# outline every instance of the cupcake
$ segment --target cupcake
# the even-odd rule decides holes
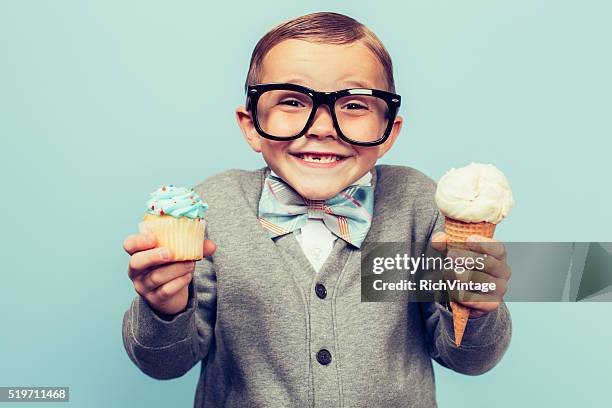
[[[504,174],[494,166],[490,164],[482,164],[472,163],[462,168],[449,170],[439,181],[435,196],[436,204],[445,217],[445,232],[447,236],[447,246],[451,248],[464,248],[467,238],[471,235],[477,235],[492,238],[496,227],[507,215],[515,205],[509,184]],[[451,302],[454,323],[455,341],[456,345],[460,346],[469,316],[469,309],[455,302]]]
[[[176,187],[172,185],[163,186],[151,194],[147,204],[147,212],[139,226],[140,233],[148,232],[156,236],[159,247],[166,247],[172,252],[174,261],[189,260],[199,260],[203,258],[203,248],[205,225],[203,218],[208,207],[195,192],[193,188]]]

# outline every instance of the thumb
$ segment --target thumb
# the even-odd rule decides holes
[[[209,240],[204,240],[203,249],[205,258],[206,257],[211,256],[216,250],[216,245],[213,241]]]
[[[447,237],[445,233],[443,232],[436,232],[432,237],[431,242],[431,246],[436,250],[440,252],[443,252],[446,248]]]

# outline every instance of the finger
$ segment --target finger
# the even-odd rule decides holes
[[[479,292],[473,292],[465,290],[449,290],[448,292],[451,300],[458,302],[474,302],[478,303],[487,302],[497,302],[501,301],[501,296],[494,294],[490,292],[485,293]]]
[[[471,269],[486,273],[497,278],[508,280],[511,273],[510,267],[505,260],[500,260],[486,253],[485,254],[469,250],[453,249],[448,250],[447,257],[455,259],[456,265],[465,267],[465,269]]]
[[[466,242],[468,249],[481,253],[490,255],[500,260],[505,260],[506,256],[506,250],[505,245],[501,242],[494,239],[476,235],[471,235]]]
[[[167,263],[172,261],[172,252],[167,248],[162,247],[134,253],[130,258],[129,269],[136,273],[143,271],[151,267]]]
[[[481,257],[484,255],[462,248],[454,247],[450,247],[447,253],[447,257],[449,258],[458,259],[474,259],[477,257]]]
[[[497,297],[501,299],[507,290],[507,280],[496,278],[489,274],[481,271],[472,270],[470,271],[466,271],[462,273],[456,273],[454,279],[456,279],[463,283],[468,283],[472,282],[473,287],[480,287],[479,291],[475,290],[472,292],[493,295],[497,295]]]
[[[123,243],[123,248],[127,253],[131,255],[137,252],[154,248],[157,246],[157,239],[153,234],[147,233],[142,234],[137,234],[131,235],[126,238]]]
[[[486,273],[497,278],[503,279],[507,281],[511,275],[511,269],[506,261],[502,261],[492,256],[485,255],[483,263],[485,267],[480,270]]]
[[[446,254],[447,259],[451,259],[453,262],[449,266],[451,270],[457,273],[462,273],[463,271],[470,270],[481,271],[485,270],[486,262],[487,258],[496,259],[485,254],[478,253],[469,250],[451,247]]]
[[[162,303],[166,301],[176,295],[188,285],[191,281],[193,276],[192,273],[188,273],[176,278],[165,284],[159,287],[149,294],[149,297],[153,299],[157,303]]]
[[[445,233],[443,232],[437,232],[432,236],[431,241],[431,246],[436,250],[440,252],[443,252],[446,248],[446,244],[447,238]]]
[[[143,274],[138,278],[142,284],[144,291],[149,292],[187,273],[193,272],[195,267],[195,261],[185,261],[183,262],[176,262],[153,269],[150,272]]]
[[[213,241],[209,240],[205,240],[203,246],[204,244],[204,256],[207,257],[211,256],[216,250],[216,245]]]

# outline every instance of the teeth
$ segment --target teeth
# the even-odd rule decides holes
[[[327,163],[334,162],[341,159],[339,157],[334,155],[324,156],[319,156],[308,154],[300,154],[299,157],[303,160],[307,162]]]

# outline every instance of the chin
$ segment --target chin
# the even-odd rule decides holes
[[[340,188],[334,188],[331,186],[302,185],[296,185],[294,188],[302,197],[311,200],[324,200],[329,199],[337,195],[342,189]]]

